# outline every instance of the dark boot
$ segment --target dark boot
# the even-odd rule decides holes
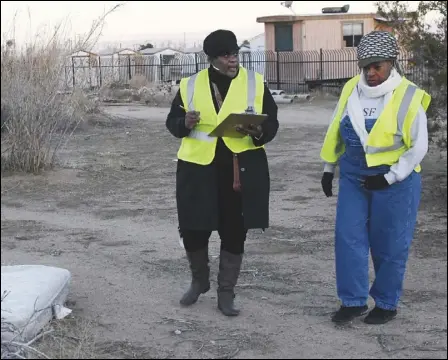
[[[352,307],[347,307],[341,306],[339,310],[332,316],[332,321],[336,323],[341,324],[350,322],[356,318],[365,315],[368,311],[368,306]]]
[[[225,316],[238,316],[240,311],[234,307],[234,301],[235,295],[234,291],[239,275],[243,256],[242,254],[236,255],[221,249],[220,255],[220,259],[218,279],[218,288],[217,292],[218,298],[218,308]]]
[[[391,321],[396,318],[397,314],[397,310],[386,310],[376,307],[368,314],[368,316],[363,320],[367,324],[376,325],[380,325],[385,324]]]
[[[208,247],[195,252],[187,252],[187,257],[189,261],[192,278],[192,281],[190,287],[180,300],[180,304],[184,306],[188,306],[192,305],[196,303],[200,295],[205,293],[210,290],[210,284],[209,277],[210,273],[208,251]]]

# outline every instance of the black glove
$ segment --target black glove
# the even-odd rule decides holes
[[[390,185],[387,181],[384,175],[376,175],[372,176],[369,176],[365,178],[363,184],[365,189],[368,190],[381,190],[386,188],[390,186]]]
[[[323,191],[324,193],[327,197],[332,197],[333,195],[332,188],[334,176],[334,173],[324,172],[321,182]]]

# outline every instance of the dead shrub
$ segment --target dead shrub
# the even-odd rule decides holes
[[[104,23],[106,16],[119,7],[118,4],[93,24],[91,29],[82,41],[78,41],[74,46],[71,41],[66,41],[61,31],[62,25],[57,28],[51,36],[36,36],[36,39],[47,39],[28,46],[25,50],[16,49],[10,42],[2,43],[1,60],[1,167],[2,171],[16,171],[36,173],[45,168],[53,165],[57,152],[68,140],[74,129],[85,119],[87,114],[97,111],[97,104],[84,96],[80,91],[76,90],[70,93],[64,89],[65,79],[65,68],[70,55],[76,51],[90,47],[95,43]]]
[[[107,103],[129,103],[136,102],[152,106],[170,106],[179,87],[166,84],[148,83],[146,77],[139,75],[131,79],[130,88],[125,88],[123,84],[120,88],[115,82],[104,86],[100,90],[100,101]],[[145,83],[146,85],[140,87],[140,85]]]
[[[145,75],[139,74],[135,74],[131,79],[129,83],[130,88],[135,89],[139,89],[145,86],[148,86],[149,82]]]

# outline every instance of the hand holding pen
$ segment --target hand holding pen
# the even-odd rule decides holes
[[[200,120],[200,113],[196,111],[187,111],[184,106],[179,106],[186,111],[185,122],[186,129],[187,128],[191,130]]]

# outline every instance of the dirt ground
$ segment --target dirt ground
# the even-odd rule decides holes
[[[283,107],[279,111],[280,129],[276,140],[267,146],[272,178],[271,227],[264,234],[259,231],[250,231],[236,301],[242,312],[238,318],[225,318],[216,309],[216,282],[219,242],[216,233],[212,238],[212,290],[190,308],[181,308],[177,302],[189,283],[188,265],[178,239],[175,200],[175,159],[179,141],[168,134],[164,122],[168,109],[133,106],[109,106],[106,111],[122,118],[79,130],[60,155],[58,169],[38,176],[9,176],[2,178],[1,215],[1,265],[26,264],[41,264],[68,268],[73,276],[68,306],[73,309],[75,318],[92,320],[96,336],[97,354],[120,358],[447,358],[447,266],[446,159],[432,152],[424,163],[424,192],[416,235],[411,254],[399,316],[394,322],[380,327],[367,326],[361,319],[348,326],[336,327],[328,318],[339,305],[335,290],[333,235],[336,198],[326,199],[320,189],[321,166],[319,150],[335,101],[323,100]]]

